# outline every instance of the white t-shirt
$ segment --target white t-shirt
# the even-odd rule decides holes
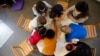
[[[29,26],[28,26],[30,30],[32,30],[38,26],[37,24],[37,20],[39,16],[35,16],[37,17],[33,18],[29,24]],[[49,18],[49,16],[44,17],[46,18],[47,22],[44,26],[47,28],[49,28],[52,23],[52,19]]]
[[[37,20],[38,16],[34,17],[36,18],[33,18],[29,24],[29,29],[31,30],[35,29],[36,26],[37,28]]]
[[[32,8],[32,10],[34,14],[34,15],[39,16],[41,15],[36,11],[35,6],[36,8],[36,3]],[[50,4],[45,1],[41,1],[49,8],[50,7],[52,7]]]

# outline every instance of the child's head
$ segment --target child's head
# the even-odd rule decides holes
[[[76,21],[77,20],[81,18],[85,18],[83,17],[89,16],[89,10],[88,5],[85,1],[81,1],[79,2],[75,5],[76,11],[80,12],[80,14],[76,16],[75,17]]]
[[[38,34],[42,37],[44,37],[47,30],[44,26],[38,26],[37,28],[36,26],[36,31],[38,31]]]
[[[37,24],[41,26],[42,26],[47,23],[47,21],[45,17],[43,16],[39,16],[37,20]]]
[[[38,13],[43,14],[41,13],[46,13],[47,9],[46,5],[41,1],[38,1],[36,4],[36,9]]]
[[[78,2],[75,6],[76,10],[80,12],[87,12],[88,10],[88,5],[85,1],[82,1]]]
[[[50,19],[51,18],[60,17],[63,15],[63,7],[59,4],[57,4],[53,6],[49,14]]]
[[[50,39],[51,39],[55,36],[55,32],[51,29],[48,29],[46,33],[46,37]]]
[[[75,49],[69,53],[64,56],[92,56],[91,47],[85,43],[83,42],[78,42]]]
[[[71,32],[71,30],[68,26],[64,25],[65,26],[61,26],[61,31],[65,33],[66,33],[66,34]]]

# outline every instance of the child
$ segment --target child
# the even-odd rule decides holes
[[[57,21],[62,21],[63,20],[65,15],[64,15],[63,11],[64,11],[62,6],[59,4],[57,4],[53,6],[49,14],[49,17],[54,20]]]
[[[85,43],[81,42],[79,42],[75,45],[73,45],[77,47],[74,49],[74,50],[64,56],[92,56],[91,47]]]
[[[40,27],[36,27],[34,30],[33,36],[32,34],[29,38],[29,42],[33,47],[36,46],[36,45],[40,39],[41,40],[45,35],[46,29],[44,26],[38,26]]]
[[[50,9],[52,6],[50,4],[45,1],[38,1],[33,7],[32,9],[35,16],[41,16],[39,15],[46,16],[46,14],[49,8]]]
[[[88,19],[89,15],[89,10],[88,5],[85,1],[81,1],[79,2],[75,5],[74,5],[66,10],[66,12],[68,16],[73,22],[78,23],[83,23]]]
[[[59,28],[61,25],[61,21],[64,19],[65,15],[63,12],[64,11],[62,6],[59,4],[57,4],[53,6],[49,14],[49,16],[52,20],[53,18],[53,23],[54,21],[57,26],[58,30],[57,29],[58,33],[56,34],[60,35],[61,34],[59,30]]]
[[[42,54],[45,56],[54,56],[54,53],[56,48],[57,36],[58,38],[57,31],[58,33],[57,29],[58,29],[56,24],[55,23],[54,21],[51,26],[52,28],[47,30],[46,35],[46,36],[43,40],[44,44],[44,48],[42,50]]]
[[[74,39],[84,39],[86,37],[87,33],[86,29],[82,26],[81,25],[71,24],[68,26],[63,26],[61,27],[61,31],[65,33],[65,38],[67,42],[70,42]]]
[[[32,30],[36,28],[34,27],[45,25],[47,22],[44,16],[38,16],[36,17],[32,20],[31,21],[29,24],[29,29]]]
[[[42,51],[44,52],[42,52],[43,54],[49,56],[47,55],[52,55],[50,56],[54,55],[54,53],[56,46],[56,40],[55,33],[52,29],[48,29],[46,33],[46,37],[43,39],[44,45],[44,47]]]

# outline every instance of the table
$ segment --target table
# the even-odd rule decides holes
[[[66,42],[65,39],[65,34],[62,32],[60,36],[57,40],[56,48],[55,53],[54,51],[55,56],[64,56],[64,55],[69,53],[70,52],[66,50],[65,45],[69,44],[64,42]],[[78,24],[74,22],[66,16],[65,15],[65,19],[60,23],[63,25],[68,25],[72,23],[76,24]],[[43,40],[40,40],[37,44],[37,48],[38,48],[41,53],[44,46],[43,41]]]

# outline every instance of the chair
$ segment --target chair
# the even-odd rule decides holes
[[[96,56],[96,48],[91,48],[92,54],[92,56]]]
[[[63,5],[62,6],[65,11],[68,7],[68,2],[67,1],[57,0],[57,4]]]
[[[17,46],[13,46],[12,49],[13,52],[15,56],[23,56],[21,55],[26,56],[30,56],[30,54],[34,49],[28,42],[28,40],[25,40],[25,41],[21,43],[21,44]],[[19,51],[21,52],[18,52]]]
[[[29,32],[31,32],[31,31],[28,27],[29,24],[31,20],[26,18],[25,16],[21,14],[21,15],[17,23],[17,26],[20,28]]]
[[[96,29],[95,25],[84,25],[85,29],[86,27],[87,33],[87,37],[85,38],[95,38],[97,35]]]

